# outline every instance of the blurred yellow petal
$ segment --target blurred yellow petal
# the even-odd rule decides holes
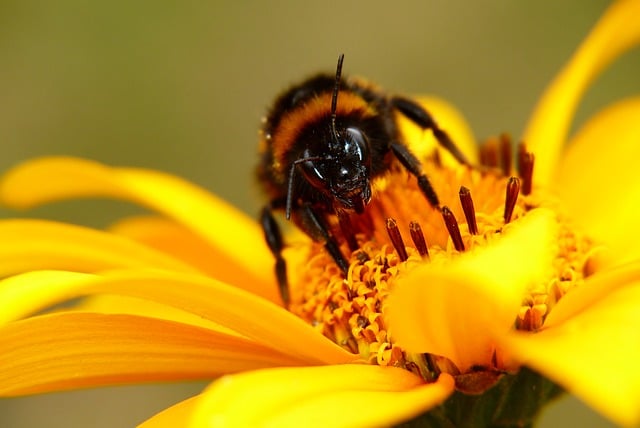
[[[432,96],[419,96],[413,98],[422,106],[437,120],[438,125],[447,132],[456,145],[472,164],[477,162],[477,142],[470,127],[462,114],[454,106],[443,99]],[[411,151],[419,157],[427,156],[434,148],[439,148],[439,153],[445,165],[454,167],[460,165],[448,151],[442,149],[431,132],[424,130],[403,115],[398,114],[397,119],[405,141],[411,141]]]
[[[635,426],[640,423],[640,371],[637,366],[640,359],[640,288],[640,281],[617,289],[572,318],[536,334],[514,334],[503,341],[509,348],[513,357],[559,384],[617,423],[626,426]]]
[[[128,200],[157,211],[183,224],[232,259],[261,282],[265,272],[273,271],[273,258],[265,243],[259,225],[240,211],[203,189],[180,178],[154,171],[130,168],[113,168],[91,161],[68,157],[51,157],[29,161],[9,171],[0,183],[0,199],[7,205],[17,208],[28,208],[53,201],[84,197],[109,197]],[[275,297],[277,292],[274,280],[271,292]]]
[[[101,275],[62,273],[58,281],[47,281],[46,272],[42,281],[33,280],[37,273],[32,276],[20,276],[22,287],[1,287],[0,301],[6,306],[23,308],[27,305],[51,305],[73,297],[96,294],[118,294],[145,299],[172,306],[203,317],[221,325],[232,329],[242,335],[301,359],[306,359],[309,364],[328,363],[345,363],[354,361],[358,356],[349,353],[317,332],[313,327],[281,307],[252,294],[207,277],[158,271],[114,271]],[[30,303],[29,298],[35,299],[39,301]],[[65,283],[65,274],[69,279]],[[17,280],[12,278],[5,281]]]
[[[445,373],[433,384],[424,384],[422,379],[402,369],[367,365],[339,365],[308,368],[279,368],[223,377],[202,394],[192,421],[192,426],[269,426],[296,427],[301,425],[324,427],[387,426],[404,421],[440,404],[454,391],[454,380]]]
[[[640,180],[638,176],[637,160],[640,159],[640,127],[637,122],[640,117],[640,97],[635,97],[617,103],[605,109],[588,121],[572,140],[560,166],[557,181],[557,188],[562,201],[571,211],[572,217],[595,239],[606,243],[613,252],[612,256],[619,262],[640,257],[640,228],[637,224],[638,204],[640,200]]]
[[[0,220],[0,277],[30,270],[45,269],[63,269],[90,272],[103,269],[126,267],[148,267],[183,272],[196,272],[196,269],[168,255],[139,244],[131,240],[108,233],[84,227],[44,220]]]
[[[193,266],[212,277],[274,301],[279,302],[280,298],[272,285],[272,276],[264,275],[259,279],[246,271],[245,267],[239,264],[221,247],[214,247],[200,236],[184,226],[174,221],[164,218],[152,216],[138,216],[121,220],[108,229],[112,232],[127,237],[168,254]]]
[[[541,185],[549,185],[553,178],[575,111],[584,92],[599,73],[617,58],[640,42],[640,27],[637,20],[640,15],[640,0],[617,0],[611,5],[569,61],[547,88],[536,106],[523,135],[523,140],[535,155],[534,183]]]
[[[194,396],[180,402],[170,407],[155,415],[138,426],[138,428],[173,428],[185,426],[186,422],[190,420],[195,409],[198,404],[199,396]]]
[[[201,328],[163,320],[126,315],[108,315],[85,313],[57,313],[28,319],[8,324],[0,328],[0,396],[10,396],[64,390],[85,387],[139,382],[213,378],[221,374],[274,366],[303,364],[298,360],[237,336],[229,336]]]
[[[546,275],[551,265],[557,233],[557,226],[553,213],[542,208],[531,212],[511,228],[494,244],[466,254],[448,264],[438,266],[429,264],[418,267],[398,279],[397,287],[389,298],[389,324],[393,327],[391,333],[398,344],[408,351],[429,353],[444,356],[453,361],[463,373],[475,365],[488,366],[495,348],[494,333],[508,331],[513,325],[514,319],[526,290]]]

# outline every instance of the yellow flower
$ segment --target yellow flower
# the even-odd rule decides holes
[[[372,205],[353,225],[361,249],[353,253],[346,282],[319,245],[302,236],[289,236],[288,259],[292,286],[290,307],[283,308],[273,275],[273,260],[256,223],[207,192],[173,176],[146,170],[110,167],[74,158],[48,158],[27,162],[6,174],[0,186],[0,198],[8,205],[21,209],[68,198],[103,196],[133,201],[162,215],[125,219],[106,232],[52,221],[15,219],[0,221],[0,345],[0,396],[11,396],[110,384],[222,377],[200,395],[173,406],[146,422],[144,426],[216,425],[298,424],[302,421],[331,426],[385,425],[402,422],[432,409],[424,418],[449,418],[457,409],[477,417],[465,404],[496,405],[497,399],[532,407],[520,413],[505,405],[491,418],[515,417],[529,425],[539,406],[557,392],[555,387],[530,369],[569,390],[620,425],[640,424],[640,248],[633,210],[640,197],[640,182],[633,165],[640,149],[640,98],[632,98],[615,104],[594,117],[565,146],[569,124],[582,93],[608,63],[640,41],[640,0],[621,0],[613,4],[542,98],[523,137],[526,147],[517,154],[519,178],[511,178],[507,137],[476,152],[463,122],[446,104],[429,98],[424,102],[458,144],[484,167],[472,170],[457,165],[444,154],[423,153],[425,167],[449,212],[430,209],[407,173],[395,171],[378,184]],[[405,125],[413,145],[428,144],[417,131]],[[54,306],[79,297],[87,297],[71,307]],[[497,420],[475,419],[464,423],[489,424]],[[411,235],[413,246],[400,241]]]

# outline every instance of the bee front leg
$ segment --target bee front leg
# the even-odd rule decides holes
[[[429,112],[414,101],[401,97],[394,97],[390,100],[393,106],[406,117],[422,128],[431,130],[439,144],[455,157],[455,159],[462,164],[469,166],[471,165],[464,155],[451,139],[447,133],[439,127]]]
[[[325,248],[334,260],[340,269],[346,274],[349,267],[349,263],[340,251],[338,243],[333,235],[331,234],[319,215],[310,204],[306,204],[301,207],[300,213],[302,225],[306,232],[316,241],[324,241]]]
[[[265,206],[262,211],[260,217],[260,221],[267,244],[275,258],[275,273],[279,288],[280,294],[285,306],[289,306],[290,296],[287,275],[286,262],[282,255],[282,251],[284,247],[281,231],[279,226],[272,214],[272,210],[271,206]]]

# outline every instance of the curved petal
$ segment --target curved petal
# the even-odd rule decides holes
[[[240,336],[236,331],[195,314],[167,305],[144,299],[120,295],[101,294],[86,297],[68,306],[64,306],[64,311],[88,312],[106,314],[122,314],[135,315],[172,321],[201,327],[218,332],[226,334]]]
[[[470,127],[462,114],[452,105],[443,99],[432,96],[419,96],[414,99],[431,114],[440,127],[447,132],[453,141],[471,163],[477,163],[477,142]],[[410,144],[413,153],[420,157],[427,156],[435,147],[440,148],[441,158],[445,164],[454,167],[460,165],[451,154],[441,148],[432,133],[424,130],[403,115],[398,114],[398,121],[404,140]]]
[[[190,420],[197,406],[200,396],[198,395],[182,401],[164,410],[145,421],[136,428],[172,428],[184,426],[186,421]]]
[[[245,291],[206,277],[160,271],[111,271],[100,275],[65,272],[44,272],[42,281],[36,279],[37,272],[14,277],[4,281],[20,281],[21,287],[14,283],[9,286],[0,287],[0,300],[6,308],[27,308],[29,304],[49,306],[72,297],[97,294],[117,294],[145,299],[171,306],[201,316],[247,337],[285,353],[305,360],[310,364],[335,363],[346,363],[356,360],[357,356],[349,353],[317,332],[313,327],[281,307]],[[33,303],[35,295],[38,301]]]
[[[137,216],[124,219],[111,226],[109,230],[115,234],[122,235],[168,254],[193,266],[212,277],[232,285],[237,286],[258,295],[277,301],[277,296],[268,296],[267,291],[272,290],[270,270],[259,279],[246,271],[245,267],[237,263],[235,259],[229,256],[223,248],[215,248],[208,242],[188,228],[172,220],[155,216]]]
[[[573,138],[560,166],[557,181],[559,196],[572,212],[573,216],[592,237],[607,244],[613,251],[613,255],[618,261],[627,260],[640,256],[640,229],[637,225],[637,211],[640,198],[640,179],[637,168],[637,161],[640,157],[640,127],[638,123],[640,116],[640,97],[635,97],[617,103],[605,109],[589,120]]]
[[[53,201],[85,197],[110,197],[131,201],[157,211],[183,224],[229,257],[260,281],[267,272],[271,273],[273,269],[273,259],[264,241],[262,233],[256,221],[200,187],[174,176],[149,170],[126,168],[113,168],[91,161],[68,157],[51,157],[29,161],[9,171],[0,183],[0,198],[5,204],[17,208],[27,208]],[[274,278],[272,286],[262,292],[264,297],[268,296],[275,301],[279,300]]]
[[[0,281],[0,299],[3,303],[0,312],[0,326],[21,319],[39,311],[79,296],[82,288],[86,287],[87,282],[98,277],[94,275],[75,272],[57,271],[33,271],[7,278]]]
[[[611,5],[569,61],[547,88],[536,106],[523,135],[523,140],[535,155],[534,183],[544,185],[548,185],[552,179],[576,109],[584,92],[599,73],[618,57],[640,42],[640,27],[637,22],[637,18],[640,14],[640,3],[636,0],[617,0]]]
[[[196,269],[168,255],[125,238],[85,227],[43,220],[0,220],[0,277],[30,270],[45,269],[65,269],[90,272],[103,269],[133,267],[144,267],[164,269],[180,272],[196,272]]]
[[[60,313],[30,318],[0,327],[0,396],[12,396],[87,387],[141,382],[215,378],[221,374],[284,365],[300,365],[301,361],[240,337],[225,335],[205,329],[163,320],[126,315],[107,315],[87,313]]]
[[[587,279],[583,285],[572,290],[561,299],[545,319],[544,327],[553,327],[559,325],[575,316],[583,311],[588,310],[600,300],[619,289],[640,281],[640,260],[635,261],[621,266],[617,266],[606,271],[598,272]]]
[[[388,308],[390,332],[397,343],[409,352],[424,352],[448,357],[464,373],[473,365],[489,366],[495,347],[494,334],[510,330],[527,288],[546,277],[550,269],[557,230],[555,219],[550,211],[539,209],[531,212],[512,226],[501,239],[491,246],[464,255],[447,265],[439,266],[428,264],[414,269],[398,280],[398,285],[389,298]]]
[[[635,426],[640,423],[640,371],[638,364],[640,355],[640,281],[625,287],[617,289],[574,317],[536,334],[514,334],[504,340],[503,344],[508,347],[513,357],[561,385],[584,400],[592,407],[622,426]]]
[[[441,403],[453,392],[454,386],[453,378],[444,374],[433,384],[424,384],[420,378],[402,369],[369,365],[340,365],[297,369],[285,368],[259,371],[224,377],[214,383],[201,396],[191,426],[316,426],[320,427],[387,426],[409,419]],[[246,411],[249,402],[251,411]]]

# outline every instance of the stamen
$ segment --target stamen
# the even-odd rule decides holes
[[[460,232],[458,223],[454,215],[450,209],[446,205],[442,209],[442,214],[445,224],[453,243],[454,247],[457,251],[461,252],[465,250],[464,244]]]
[[[517,320],[516,325],[519,330],[531,331],[535,331],[541,328],[543,323],[543,316],[544,312],[539,307],[533,306],[525,309],[523,314],[520,315]]]
[[[409,225],[410,234],[413,242],[420,255],[424,257],[424,256],[429,257],[428,247],[427,246],[424,235],[422,231],[421,227],[418,222],[411,221]]]
[[[520,142],[518,145],[517,151],[516,164],[518,174],[521,176],[523,175],[524,157],[527,152],[526,146],[524,142]]]
[[[505,224],[509,223],[511,219],[516,203],[519,194],[520,188],[520,180],[516,177],[510,177],[507,183],[506,189],[506,193],[504,211],[504,216],[503,214]]]
[[[476,235],[478,234],[478,230],[473,202],[470,191],[467,187],[461,186],[459,191],[459,195],[464,214],[466,219],[469,231],[471,234]]]
[[[396,220],[392,218],[387,218],[386,223],[386,228],[393,245],[396,250],[401,261],[406,261],[408,258],[408,256],[402,237],[398,228]]]
[[[529,195],[532,190],[532,178],[534,163],[535,158],[533,153],[526,150],[526,146],[522,142],[519,146],[518,155],[518,171],[519,175],[522,179],[522,193],[525,195]]]
[[[434,150],[432,156],[432,160],[437,167],[442,167],[442,158],[439,150]]]
[[[370,324],[369,319],[361,315],[358,315],[356,319],[356,323],[358,327],[363,328],[367,327]]]
[[[346,339],[346,343],[343,344],[348,347],[351,353],[357,354],[359,350],[357,340],[352,336],[351,336]]]
[[[355,233],[349,216],[346,212],[342,210],[338,210],[338,217],[340,228],[345,239],[351,251],[356,251],[359,247],[355,237]]]
[[[489,168],[494,168],[498,167],[499,162],[498,149],[498,141],[494,138],[490,138],[481,146],[480,151],[480,164]]]
[[[509,176],[511,174],[512,162],[512,142],[511,137],[508,133],[504,133],[500,135],[500,163],[502,171],[505,176]]]

